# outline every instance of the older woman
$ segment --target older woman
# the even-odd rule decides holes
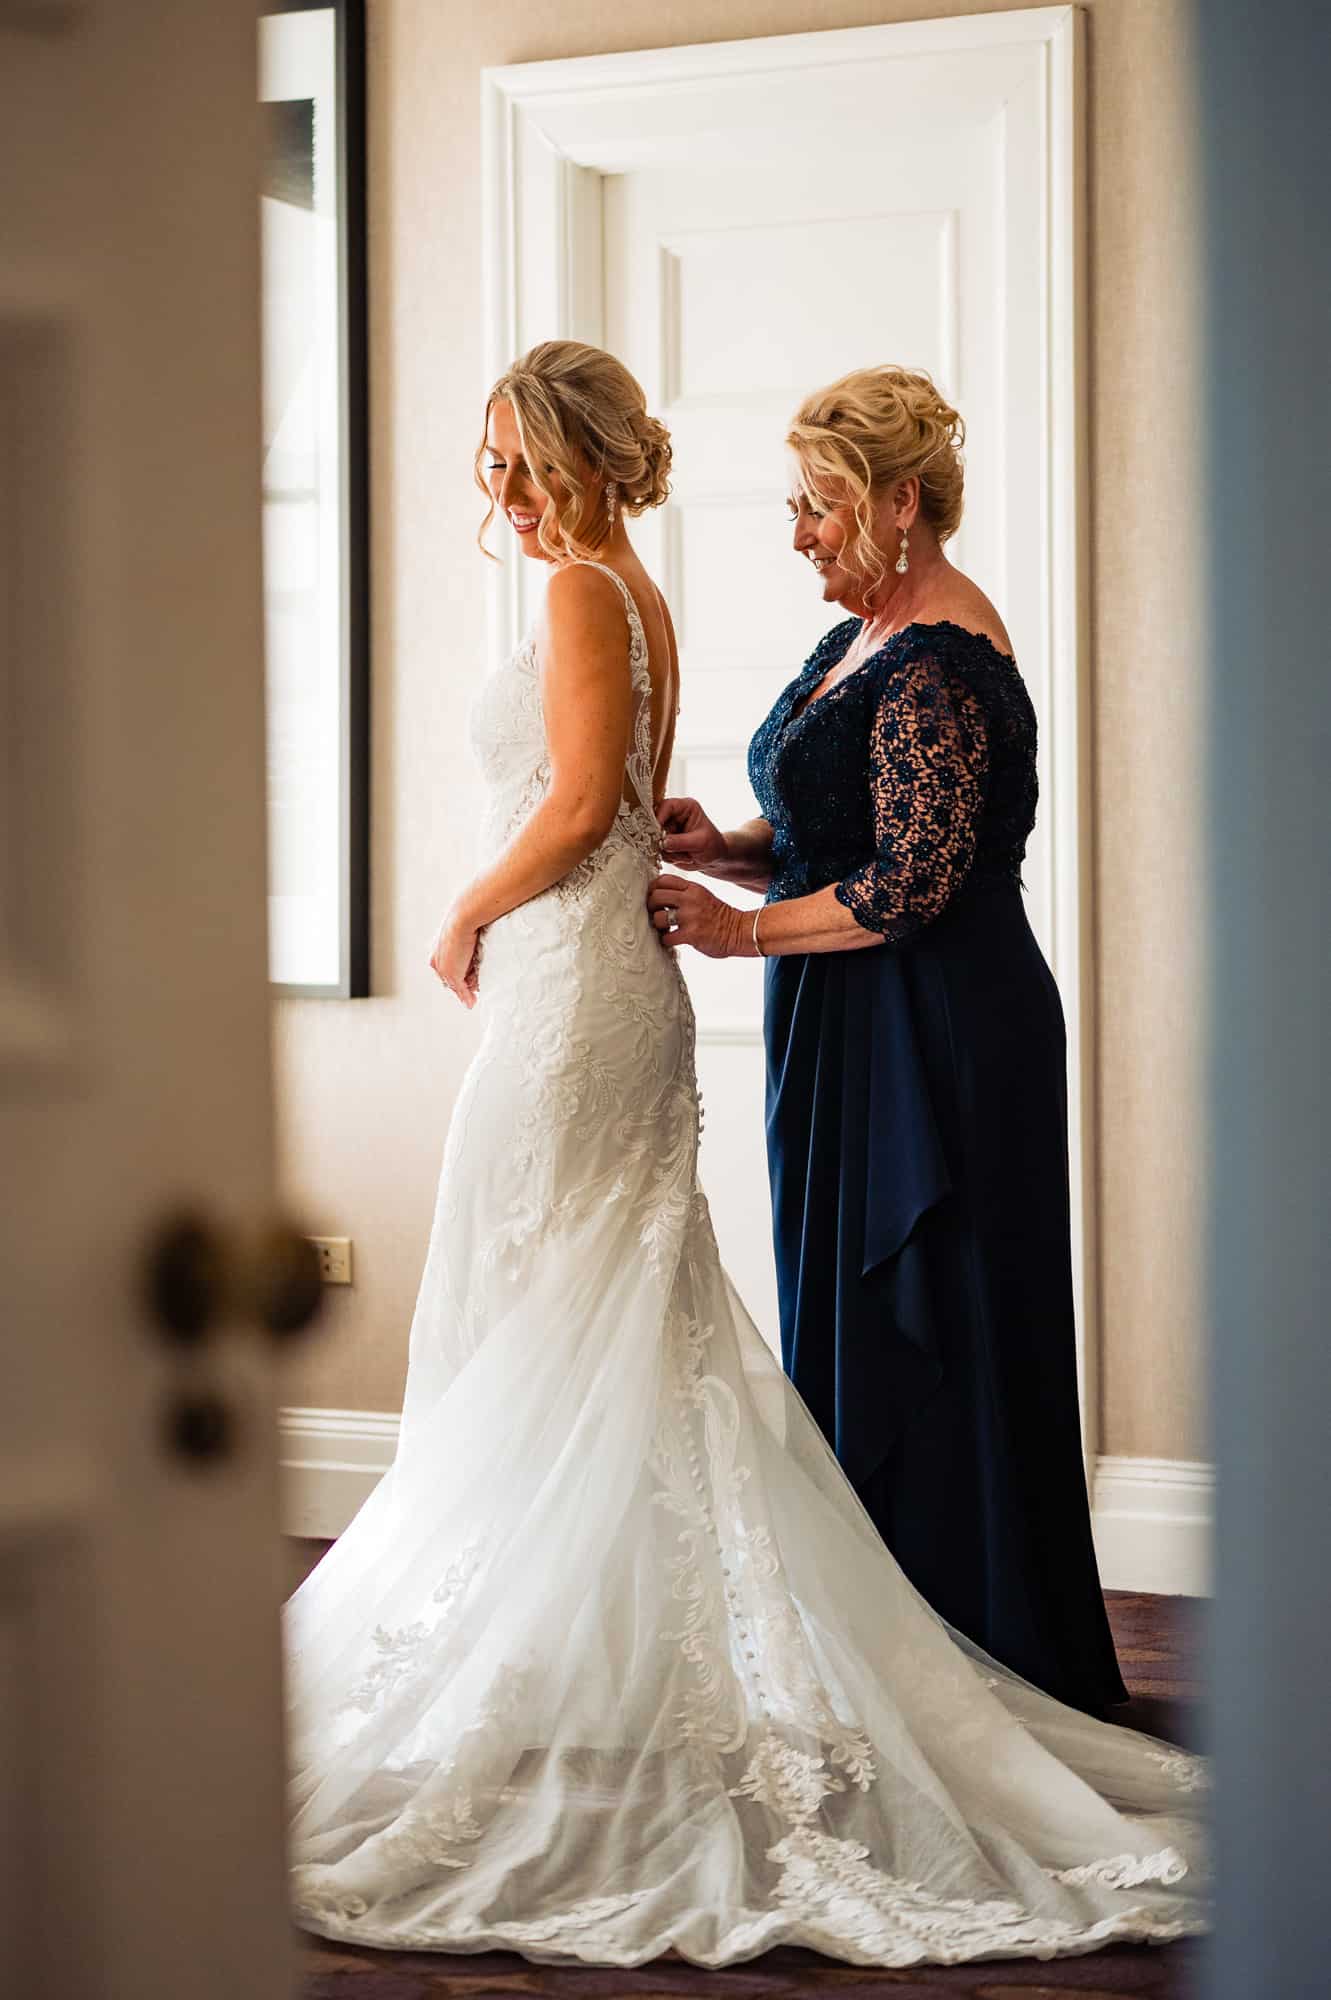
[[[794,543],[841,614],[753,737],[749,771],[764,817],[722,834],[693,799],[662,804],[667,862],[767,891],[753,916],[677,875],[662,876],[650,895],[666,944],[766,959],[767,1121],[784,1363],[904,1571],[948,1621],[1039,1687],[1093,1712],[1125,1698],[1099,1589],[1080,1449],[1070,1254],[1064,1027],[1058,992],[1024,913],[1019,872],[1036,805],[1035,717],[997,609],[943,552],[962,514],[961,420],[925,374],[885,366],[855,372],[806,400],[792,426]]]

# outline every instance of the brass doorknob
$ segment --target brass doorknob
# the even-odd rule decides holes
[[[218,1321],[233,1311],[281,1341],[306,1327],[317,1317],[322,1305],[323,1291],[317,1250],[295,1227],[281,1219],[264,1227],[252,1243],[227,1235],[205,1215],[187,1209],[165,1220],[150,1242],[145,1262],[144,1290],[148,1307],[160,1331],[171,1343],[188,1347],[200,1343]]]

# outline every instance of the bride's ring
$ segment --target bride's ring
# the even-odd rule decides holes
[[[678,913],[677,906],[669,905],[662,905],[663,911],[667,919],[667,929],[672,930],[675,926],[675,920]]]

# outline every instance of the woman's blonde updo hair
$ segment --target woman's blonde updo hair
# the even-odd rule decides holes
[[[838,557],[841,565],[874,584],[880,582],[892,558],[873,541],[873,504],[901,480],[916,475],[920,482],[920,512],[943,542],[957,531],[963,511],[963,419],[943,398],[927,373],[891,365],[856,370],[807,398],[797,412],[786,441],[797,459],[803,491],[821,511],[850,502],[857,530]]]
[[[552,559],[591,555],[595,549],[575,533],[592,480],[615,481],[621,511],[634,516],[663,503],[668,496],[671,447],[668,429],[648,413],[643,389],[622,362],[602,349],[572,340],[551,340],[536,345],[497,380],[487,398],[482,440],[474,459],[476,482],[490,496],[482,468],[490,410],[499,400],[511,404],[532,481],[540,487],[546,466],[552,468],[566,488],[559,505],[549,498],[536,533],[541,547]],[[484,536],[496,511],[493,497],[477,538],[486,555]]]

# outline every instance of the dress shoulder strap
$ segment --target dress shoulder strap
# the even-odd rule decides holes
[[[612,567],[588,558],[574,558],[568,566],[591,567],[610,577],[617,586],[624,601],[629,629],[629,657],[630,679],[638,698],[632,749],[627,766],[629,777],[640,805],[653,821],[650,706],[651,680],[645,625],[632,590]]]
[[[629,625],[630,644],[629,649],[630,674],[634,685],[650,690],[650,678],[647,637],[644,622],[633,592],[621,576],[610,566],[588,558],[573,558],[565,567],[577,566],[594,568],[612,579],[623,598]]]

